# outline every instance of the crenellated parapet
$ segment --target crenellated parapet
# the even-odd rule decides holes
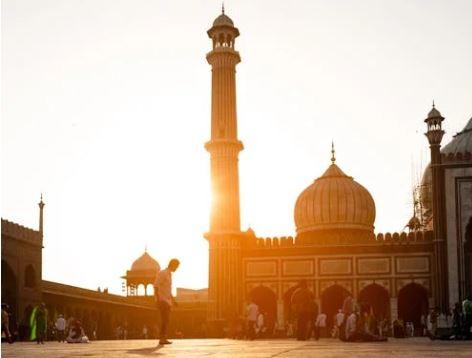
[[[397,233],[399,232],[389,233],[391,232],[383,233],[378,233],[375,238],[375,242],[381,244],[388,244],[401,243],[399,244],[414,242],[424,243],[425,242],[433,242],[433,231],[418,231],[416,232],[408,232],[410,233],[403,232]]]
[[[292,236],[272,237],[256,237],[252,232],[246,236],[245,243],[247,248],[258,249],[273,249],[293,247],[322,246],[326,247],[344,245],[348,246],[377,245],[403,245],[413,243],[429,243],[433,241],[433,235],[432,231],[422,231],[406,233],[406,232],[390,232],[374,234],[368,237],[349,236],[348,232],[342,235],[321,237],[315,242],[310,243],[302,242],[297,238]]]
[[[256,238],[255,242],[255,246],[261,248],[273,248],[294,246],[295,242],[294,238],[291,236],[283,236],[281,237],[272,237],[260,238]]]
[[[1,219],[1,232],[2,236],[8,236],[16,239],[20,239],[33,242],[37,244],[41,244],[42,238],[40,232],[12,222],[5,219]]]

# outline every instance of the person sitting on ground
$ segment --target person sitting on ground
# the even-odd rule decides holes
[[[68,344],[69,343],[88,343],[89,341],[88,337],[86,336],[81,323],[78,319],[72,325],[70,329],[69,334],[66,340]]]

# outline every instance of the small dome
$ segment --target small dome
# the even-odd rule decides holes
[[[234,24],[232,20],[228,16],[223,13],[214,20],[213,25],[214,27],[219,26],[227,26],[234,27]]]
[[[139,271],[152,270],[159,271],[160,267],[159,263],[146,252],[134,261],[131,267],[131,271]]]
[[[456,134],[450,142],[441,149],[441,153],[448,155],[453,153],[454,155],[459,153],[464,154],[467,152],[472,153],[472,117],[466,125],[462,131]]]
[[[440,112],[436,109],[434,105],[433,104],[433,108],[431,110],[428,114],[428,119],[430,118],[434,118],[441,117],[442,119],[442,116]]]
[[[333,162],[322,176],[317,179],[300,194],[296,202],[294,214],[297,234],[310,233],[308,232],[351,230],[373,233],[375,217],[375,204],[373,199],[369,192],[361,185],[348,176],[334,163],[334,158]]]

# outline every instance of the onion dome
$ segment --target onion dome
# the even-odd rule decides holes
[[[300,194],[296,202],[294,214],[298,239],[303,242],[307,238],[313,239],[320,234],[333,233],[343,233],[360,234],[364,237],[370,237],[373,233],[375,217],[375,204],[373,198],[365,188],[343,172],[335,163],[333,147],[332,163],[321,177],[317,179]]]
[[[150,270],[155,271],[159,271],[160,267],[159,263],[146,252],[134,261],[131,267],[131,271],[146,271]]]
[[[214,20],[213,25],[214,27],[219,26],[227,26],[234,27],[234,24],[232,20],[228,16],[223,13]]]
[[[224,5],[222,5],[222,13],[215,19],[213,23],[213,27],[220,26],[227,26],[234,27],[234,23],[233,23],[232,19],[227,16],[224,11]]]

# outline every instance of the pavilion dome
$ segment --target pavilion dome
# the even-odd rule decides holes
[[[231,18],[230,18],[226,15],[223,13],[220,15],[214,20],[213,25],[214,27],[219,26],[227,26],[234,27],[234,24]]]
[[[297,235],[305,234],[330,231],[330,232],[349,231],[363,232],[369,234],[373,233],[376,212],[374,200],[368,190],[347,175],[335,164],[335,160],[333,155],[332,163],[321,177],[318,178],[301,193],[296,202],[294,213]]]
[[[160,270],[160,266],[158,262],[151,256],[146,252],[144,252],[144,254],[134,261],[131,267],[131,271],[147,271],[151,270],[154,271],[158,271]]]

